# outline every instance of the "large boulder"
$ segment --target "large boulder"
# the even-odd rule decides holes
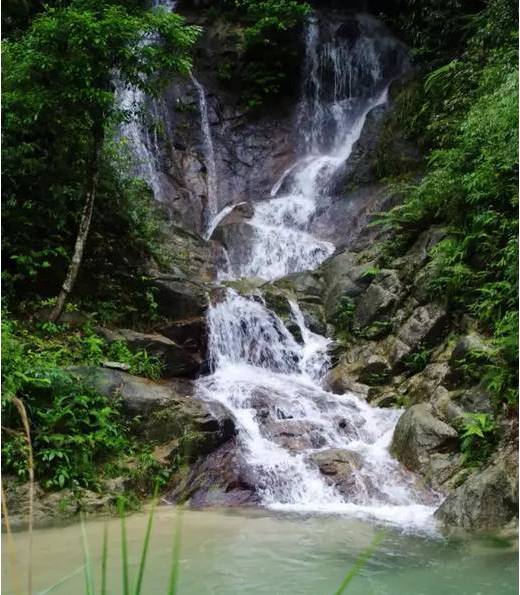
[[[410,405],[430,401],[440,385],[442,384],[449,373],[449,365],[445,362],[433,363],[428,365],[420,372],[408,378],[398,386],[398,392],[406,398],[406,400]]]
[[[397,337],[413,351],[420,346],[434,344],[442,335],[445,329],[447,318],[446,309],[443,305],[436,303],[430,303],[415,309],[411,315],[402,326],[398,333]]]
[[[446,525],[472,529],[488,530],[500,528],[507,525],[514,519],[518,518],[518,453],[517,448],[511,447],[499,453],[492,463],[480,471],[476,471],[461,485],[450,494],[435,513],[436,518]]]
[[[202,357],[197,353],[189,350],[179,345],[171,339],[162,335],[155,333],[142,333],[129,329],[122,329],[112,330],[104,328],[96,328],[97,331],[109,344],[117,341],[124,341],[132,352],[145,350],[150,355],[157,358],[162,363],[162,375],[166,377],[194,377],[199,371],[203,362]]]
[[[429,303],[414,309],[410,316],[401,324],[397,335],[388,337],[385,341],[384,350],[394,371],[400,371],[404,368],[405,358],[421,349],[431,347],[438,343],[446,332],[447,324],[447,314],[445,306],[437,303]]]
[[[189,280],[185,277],[181,275],[172,273],[173,274],[161,274],[157,275],[153,278],[152,282],[156,290],[155,298],[158,306],[159,312],[169,320],[184,320],[193,317],[203,317],[209,305],[209,288],[205,284],[195,281]]]
[[[289,419],[269,420],[263,427],[263,431],[267,437],[282,447],[290,450],[297,451],[313,448],[319,448],[325,444],[325,439],[321,428],[314,426],[311,422]]]
[[[404,466],[410,470],[418,472],[425,476],[433,483],[435,482],[431,475],[432,471],[431,460],[433,455],[454,452],[458,452],[458,434],[456,430],[433,415],[431,403],[421,403],[412,406],[403,414],[397,423],[391,445],[391,452]]]
[[[370,282],[370,278],[365,275],[367,268],[375,263],[371,261],[360,262],[359,255],[352,252],[345,251],[334,255],[322,264],[320,268],[324,283],[325,290],[324,295],[324,303],[325,317],[328,323],[333,323],[342,302],[345,298],[354,299],[361,295],[368,286]]]
[[[188,502],[193,507],[222,506],[238,506],[248,504],[258,504],[257,481],[253,475],[250,468],[244,461],[243,456],[234,438],[220,447],[208,456],[201,459],[196,463],[185,473],[173,478],[173,485],[163,498],[170,502]]]
[[[207,346],[207,330],[206,319],[203,317],[193,317],[188,319],[173,321],[166,324],[157,329],[160,334],[170,339],[177,345],[183,349],[185,353],[193,354],[195,360],[201,362],[204,369]]]
[[[368,288],[358,302],[354,314],[354,325],[361,328],[366,326],[376,320],[379,320],[390,312],[394,306],[398,303],[403,291],[402,286],[397,273],[395,270],[382,270],[376,275]]]
[[[355,496],[360,489],[360,483],[359,470],[361,467],[361,459],[360,454],[343,449],[327,449],[313,454],[310,458],[324,476],[328,483],[333,486],[343,495],[349,497]]]
[[[84,367],[70,369],[71,373],[80,380],[107,397],[121,400],[123,412],[133,422],[132,427],[134,432],[143,439],[152,443],[169,445],[169,458],[172,462],[179,455],[183,461],[192,461],[214,450],[235,435],[235,425],[231,414],[222,406],[216,403],[208,403],[193,397],[193,385],[187,381],[171,380],[158,383],[113,369]]]

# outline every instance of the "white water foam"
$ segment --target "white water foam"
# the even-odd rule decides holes
[[[388,449],[395,425],[402,412],[398,410],[374,408],[354,394],[336,395],[328,392],[319,385],[328,367],[327,347],[331,341],[310,331],[305,325],[303,314],[295,302],[291,304],[294,321],[300,329],[302,344],[298,343],[279,318],[266,308],[259,297],[243,297],[231,290],[224,300],[210,308],[209,318],[211,363],[214,372],[198,381],[199,398],[220,401],[233,415],[239,429],[239,441],[246,462],[254,472],[257,491],[268,508],[290,511],[330,513],[346,513],[414,527],[426,527],[433,511],[431,506],[433,495],[425,492],[415,485],[414,477],[402,469],[390,455]],[[357,457],[359,467],[355,471],[355,482],[347,498],[326,482],[313,461],[313,455],[329,449],[343,449]]]

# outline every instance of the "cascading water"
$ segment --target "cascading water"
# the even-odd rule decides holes
[[[128,116],[126,121],[120,126],[119,133],[120,137],[126,140],[134,160],[134,171],[135,175],[147,182],[152,190],[155,200],[159,202],[164,202],[166,197],[163,196],[158,158],[161,151],[156,131],[157,127],[149,127],[143,119],[143,113],[149,113],[153,122],[162,122],[166,129],[170,129],[168,111],[162,99],[150,99],[139,89],[133,86],[123,84],[117,76],[114,78],[115,92],[115,98],[118,105]],[[176,0],[155,0],[151,3],[153,8],[162,8],[166,10],[173,11],[176,5]],[[144,39],[141,43],[146,44],[148,40]]]
[[[205,225],[206,235],[210,235],[213,228],[212,222],[218,214],[218,185],[217,172],[213,142],[209,120],[208,108],[206,98],[206,93],[204,88],[198,80],[191,74],[191,79],[197,92],[198,98],[202,136],[204,145],[204,153],[207,175],[207,203],[205,211]]]
[[[294,337],[278,316],[268,309],[260,294],[245,297],[228,288],[224,298],[211,306],[208,314],[209,350],[212,374],[197,381],[199,398],[222,403],[234,415],[238,429],[238,447],[254,479],[254,488],[265,506],[275,509],[345,513],[368,516],[404,525],[424,526],[431,519],[436,495],[418,489],[413,479],[389,454],[388,449],[393,431],[401,412],[397,410],[373,408],[354,394],[333,395],[320,386],[329,364],[327,352],[330,340],[309,331],[297,302],[291,302],[292,322],[299,330]],[[389,82],[376,41],[364,33],[365,21],[357,19],[359,34],[355,40],[338,38],[337,30],[329,31],[329,40],[325,43],[318,21],[310,22],[307,34],[306,78],[297,121],[301,127],[307,122],[302,141],[304,155],[274,186],[271,198],[256,205],[254,217],[248,223],[253,230],[249,250],[242,250],[239,259],[231,244],[232,269],[236,277],[257,276],[271,278],[315,267],[334,251],[333,245],[313,237],[309,232],[310,221],[330,178],[348,158],[370,111],[385,102]],[[342,486],[327,481],[319,467],[320,456],[338,456],[350,469],[347,484]]]
[[[301,133],[302,157],[285,171],[273,187],[270,200],[255,203],[255,215],[248,223],[250,230],[248,245],[244,248],[244,237],[228,240],[227,247],[234,277],[255,276],[267,279],[275,279],[291,273],[315,268],[335,250],[334,245],[312,235],[312,223],[317,207],[328,196],[328,187],[336,172],[345,164],[361,134],[367,116],[374,109],[386,103],[388,86],[392,79],[400,73],[406,59],[405,54],[393,39],[381,33],[376,21],[366,16],[359,16],[349,24],[354,31],[344,31],[346,25],[311,20],[307,28],[305,65],[301,99],[297,116],[297,130]],[[392,69],[388,66],[389,56],[393,57]]]

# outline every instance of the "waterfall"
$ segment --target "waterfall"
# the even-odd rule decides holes
[[[416,485],[414,476],[404,470],[389,454],[390,441],[401,410],[375,408],[354,394],[334,395],[323,388],[323,378],[330,365],[328,354],[330,340],[309,330],[298,303],[290,301],[291,329],[299,329],[294,335],[277,315],[268,308],[261,294],[244,296],[229,288],[208,311],[210,374],[197,380],[198,397],[219,402],[232,412],[238,429],[238,446],[263,505],[273,509],[351,514],[370,517],[407,526],[426,526],[432,518],[436,496]],[[352,27],[358,35],[339,35],[338,27],[312,20],[307,28],[305,71],[296,125],[302,136],[302,156],[275,182],[270,196],[256,204],[254,216],[246,224],[252,231],[247,243],[241,234],[234,244],[232,236],[228,245],[232,259],[224,264],[237,277],[258,276],[269,279],[316,267],[335,250],[333,245],[311,235],[310,223],[321,198],[326,195],[328,182],[349,157],[370,111],[386,102],[390,77],[385,68],[385,44],[371,34],[371,23],[359,16]],[[340,485],[330,482],[320,470],[320,461],[333,456],[349,469]]]
[[[195,77],[191,74],[191,79],[197,92],[198,98],[202,136],[204,147],[204,155],[207,174],[207,203],[205,215],[206,220],[205,225],[206,231],[212,230],[212,222],[217,215],[218,211],[218,184],[217,173],[214,149],[209,120],[205,89]]]
[[[277,316],[266,307],[262,300],[243,297],[230,289],[225,299],[211,307],[208,317],[212,374],[198,380],[197,387],[199,397],[221,403],[232,412],[237,422],[242,452],[256,479],[256,487],[264,505],[274,509],[299,511],[341,513],[372,517],[391,522],[423,526],[432,516],[431,497],[414,486],[413,477],[402,469],[387,450],[401,410],[374,408],[353,394],[333,395],[319,386],[329,364],[327,353],[329,340],[310,331],[305,325],[303,314],[295,302],[291,303],[293,317],[300,330],[303,342],[299,344]],[[356,464],[347,496],[325,481],[313,459],[316,455],[331,449],[340,449],[349,453]]]
[[[134,159],[134,174],[148,183],[156,200],[161,201],[161,187],[159,169],[157,158],[159,151],[157,139],[152,136],[141,116],[146,103],[146,98],[143,92],[135,87],[123,85],[120,81],[116,81],[116,100],[120,108],[128,114],[128,119],[120,125],[119,135],[128,143],[129,149]],[[156,111],[152,105],[151,113],[156,117]]]
[[[129,85],[124,85],[116,74],[114,78],[115,94],[115,100],[121,110],[127,114],[127,119],[121,125],[119,129],[119,136],[127,142],[131,153],[134,159],[134,174],[148,183],[156,200],[160,202],[165,200],[161,183],[160,168],[158,160],[161,150],[155,126],[152,131],[142,117],[145,112],[151,114],[153,122],[161,121],[169,129],[169,119],[167,110],[163,100],[159,99],[149,99],[139,88]],[[175,9],[177,3],[173,0],[153,0],[152,5],[154,9],[159,8],[171,11]],[[144,39],[141,43],[146,44],[148,40]]]
[[[337,171],[345,164],[361,134],[368,114],[376,108],[386,103],[391,76],[386,63],[390,53],[396,53],[393,40],[375,35],[373,20],[360,16],[353,23],[357,33],[353,38],[341,34],[340,24],[322,23],[313,18],[308,24],[306,34],[306,52],[303,81],[296,126],[302,137],[302,155],[274,184],[269,199],[256,203],[254,216],[249,222],[250,236],[245,248],[243,236],[227,243],[234,277],[254,276],[273,280],[291,273],[314,268],[334,252],[334,245],[311,235],[313,217],[320,202],[327,197],[328,186]]]

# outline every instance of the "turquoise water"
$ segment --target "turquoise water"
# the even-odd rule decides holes
[[[244,595],[333,595],[358,556],[381,528],[370,523],[346,518],[273,514],[263,511],[184,511],[181,516],[182,536],[179,595]],[[423,535],[408,535],[392,529],[386,529],[384,539],[368,563],[354,579],[346,592],[350,595],[511,595],[518,593],[518,560],[516,542],[488,537],[471,537],[446,538]],[[84,588],[80,524],[34,531],[33,561],[34,593],[83,594]],[[160,595],[165,594],[170,566],[172,539],[178,516],[174,508],[164,507],[156,511],[143,594]],[[118,519],[87,521],[86,528],[92,557],[98,567],[104,523],[108,521],[109,543],[110,594],[120,593],[120,529]],[[142,513],[126,519],[133,574],[135,578],[147,517]],[[13,536],[20,580],[25,580],[28,534],[19,532]],[[13,567],[9,562],[7,538],[3,535],[3,594],[15,593]]]

